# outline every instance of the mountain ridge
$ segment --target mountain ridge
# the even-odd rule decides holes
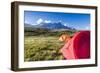
[[[25,23],[24,26],[25,27],[40,28],[47,29],[52,29],[50,30],[57,29],[76,29],[71,27],[65,26],[60,22],[50,23],[46,23],[42,22],[42,23],[35,25],[33,25]]]

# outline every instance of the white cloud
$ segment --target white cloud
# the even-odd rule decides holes
[[[46,20],[43,22],[47,23],[51,23],[51,21],[50,20]]]
[[[69,23],[63,23],[64,26],[69,26]],[[71,26],[71,25],[70,24],[70,26]]]
[[[65,23],[62,25],[67,26],[67,24]]]
[[[39,18],[41,19],[38,19],[36,23],[39,24],[43,22],[43,19]]]

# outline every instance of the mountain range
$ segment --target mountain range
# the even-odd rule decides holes
[[[62,24],[61,22],[49,23],[42,22],[42,23],[35,25],[33,25],[25,23],[24,26],[25,27],[38,28],[49,29],[53,30],[54,29],[73,29],[74,30],[76,28],[69,27]]]

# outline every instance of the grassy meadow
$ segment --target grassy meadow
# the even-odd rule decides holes
[[[64,43],[58,40],[61,34],[66,33],[70,34],[71,35],[76,31],[66,31],[68,30],[64,31],[51,31],[45,30],[47,31],[40,29],[42,30],[36,29],[34,30],[29,31],[31,30],[29,30],[25,31],[24,46],[24,61],[37,61],[52,60],[60,60],[64,59],[64,58],[60,52],[60,48],[64,45]]]

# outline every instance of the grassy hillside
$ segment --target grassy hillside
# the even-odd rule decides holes
[[[58,60],[63,59],[63,58],[59,51],[61,47],[61,46],[65,45],[57,39],[60,37],[45,37],[41,36],[43,37],[37,36],[39,37],[35,36],[26,36],[25,39],[25,61],[33,61],[48,60]]]
[[[53,30],[41,29],[28,29],[26,30],[25,31],[25,39],[24,43],[25,47],[25,51],[23,52],[25,52],[24,56],[24,60],[27,61],[36,61],[51,60],[60,60],[64,59],[61,53],[60,54],[60,49],[64,44],[64,43],[58,40],[61,34],[68,33],[66,34],[72,35],[74,35],[72,34],[76,32],[73,30],[61,30],[59,31],[55,30],[51,31]]]

